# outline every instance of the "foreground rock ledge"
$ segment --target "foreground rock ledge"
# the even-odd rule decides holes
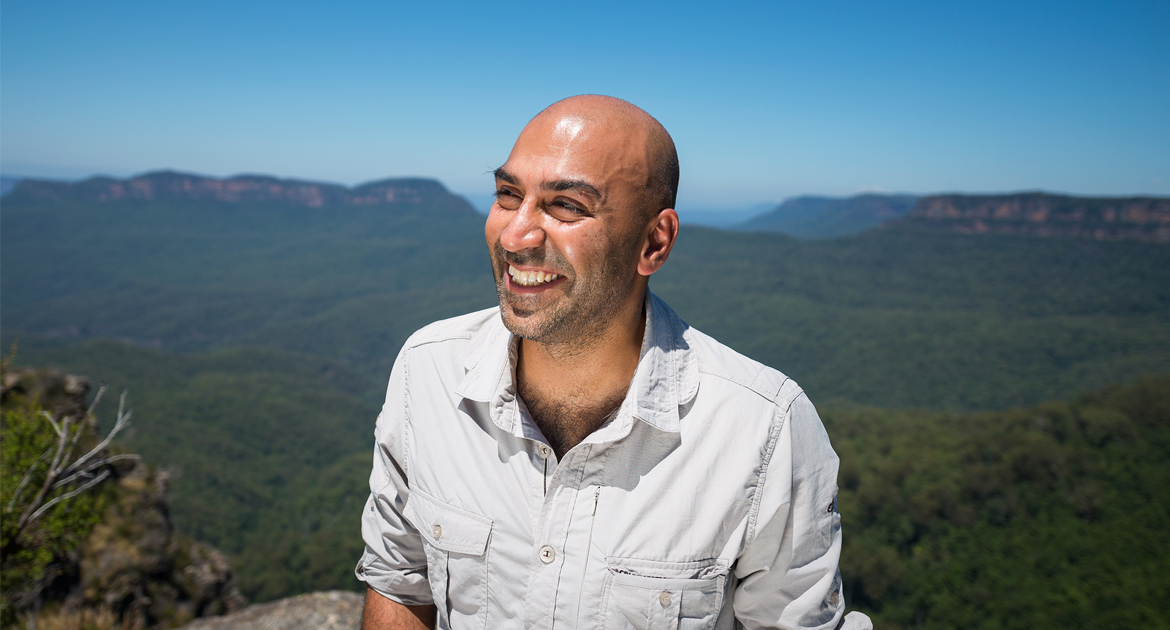
[[[307,594],[267,603],[254,605],[235,613],[220,617],[204,618],[183,626],[182,630],[360,630],[364,597],[356,593],[341,591],[327,591]]]

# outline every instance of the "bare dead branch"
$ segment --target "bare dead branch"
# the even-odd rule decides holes
[[[85,484],[72,491],[59,496],[47,502],[31,516],[28,522],[31,522],[55,504],[77,495],[100,482],[110,475],[109,470],[103,470],[97,477]]]
[[[104,450],[118,433],[128,425],[132,412],[124,412],[124,404],[127,393],[125,390],[120,397],[118,414],[115,425],[105,439],[91,450],[85,455],[81,457],[68,467],[65,472],[70,472],[78,468],[96,454]]]
[[[123,454],[97,460],[88,464],[85,468],[74,473],[68,477],[60,480],[55,483],[53,487],[55,488],[66,485],[80,477],[87,476],[87,474],[98,468],[111,464],[112,462],[124,460],[141,460],[140,456],[136,454]]]
[[[63,431],[59,431],[59,438],[53,460],[40,491],[24,512],[18,521],[16,527],[17,532],[21,531],[26,524],[30,522],[32,513],[43,503],[45,497],[60,473],[59,467],[64,453],[66,440],[68,436],[68,418],[63,423]]]
[[[49,413],[41,412],[58,434],[58,438],[52,460],[41,488],[37,495],[24,511],[16,525],[17,534],[52,506],[77,495],[94,486],[110,476],[112,472],[108,467],[112,462],[130,459],[140,459],[139,455],[117,455],[109,457],[97,457],[104,453],[115,436],[128,425],[132,412],[125,410],[126,391],[121,394],[115,425],[103,440],[83,456],[69,464],[73,451],[84,430],[85,419],[92,417],[92,413],[106,388],[103,384],[85,414],[77,418],[70,416],[61,419],[59,425]],[[93,477],[77,488],[45,502],[49,491],[91,477]],[[22,486],[35,468],[55,448],[51,446],[26,473]],[[93,472],[101,467],[107,467],[94,477]],[[15,505],[15,495],[8,509]],[[70,432],[75,426],[76,430],[71,437]]]
[[[91,416],[102,396],[108,387],[104,384],[99,387],[99,389],[95,395],[94,399],[88,408],[86,412],[85,416]],[[126,394],[124,392],[123,396]]]
[[[58,425],[49,412],[43,410],[39,412],[52,426],[54,430],[59,437],[62,435],[62,428]]]
[[[80,420],[82,423],[87,418],[92,417],[93,412],[105,391],[108,388],[103,384],[99,389],[93,400]],[[74,436],[66,455],[66,462],[71,455],[83,431],[79,430]],[[126,392],[124,391],[121,398],[120,405],[121,410],[121,402],[124,402]]]

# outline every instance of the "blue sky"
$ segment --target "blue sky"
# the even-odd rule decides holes
[[[661,120],[676,139],[682,164],[680,208],[735,208],[801,194],[847,195],[865,191],[979,192],[1039,189],[1080,194],[1170,194],[1170,2],[858,2],[622,3],[496,2],[492,3],[96,2],[5,0],[0,11],[0,170],[6,175],[76,178],[98,173],[125,176],[162,167],[219,176],[248,172],[353,184],[390,176],[433,176],[460,193],[481,194],[492,190],[489,170],[502,163],[523,123],[549,103],[576,93],[606,93],[630,100]]]

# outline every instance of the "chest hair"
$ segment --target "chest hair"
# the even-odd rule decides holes
[[[534,421],[541,430],[560,459],[573,447],[602,425],[607,417],[620,406],[625,397],[625,390],[601,397],[561,392],[552,395],[548,392],[541,392],[520,382],[519,393]]]

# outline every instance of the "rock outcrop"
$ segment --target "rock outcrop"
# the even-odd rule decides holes
[[[182,630],[359,630],[361,623],[361,617],[364,598],[356,593],[340,591],[328,591],[308,594],[252,606],[242,611],[221,617],[202,619],[182,627]]]
[[[1170,197],[1090,198],[1031,192],[1005,195],[936,195],[921,198],[901,223],[921,228],[966,234],[1007,233],[1052,237],[1063,236],[1109,241],[1136,241],[1170,243]]]
[[[246,602],[238,590],[226,556],[209,545],[190,539],[175,532],[170,520],[166,497],[167,474],[140,465],[130,474],[119,480],[117,499],[76,554],[76,582],[70,582],[63,609],[92,608],[113,610],[124,623],[136,627],[170,627],[200,617],[223,614],[242,609]]]
[[[203,616],[224,614],[242,609],[246,603],[239,592],[226,556],[212,547],[177,533],[169,515],[166,474],[133,459],[111,467],[112,478],[87,492],[102,496],[88,532],[81,530],[79,546],[58,550],[44,569],[27,573],[5,593],[17,617],[26,620],[33,617],[37,628],[169,628]],[[89,381],[54,370],[4,369],[2,400],[6,413],[20,413],[22,406],[45,410],[51,418],[82,417],[93,432],[97,422],[87,413]],[[16,439],[16,435],[5,435],[5,439]]]

